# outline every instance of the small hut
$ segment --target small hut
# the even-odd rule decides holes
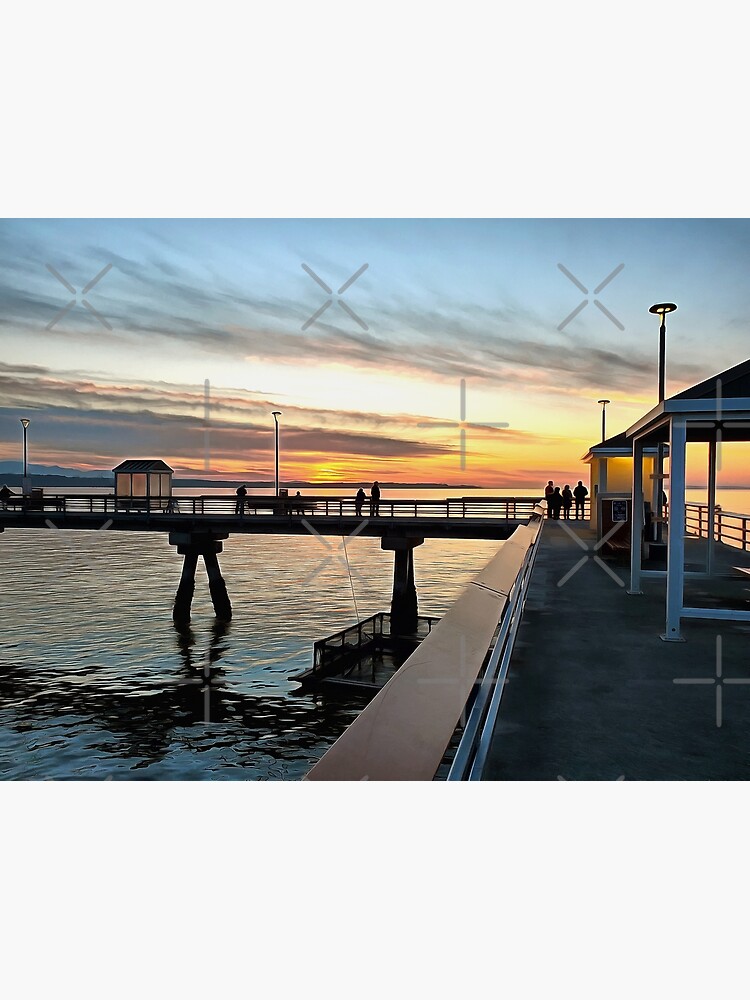
[[[117,505],[150,510],[167,509],[170,505],[172,493],[172,482],[173,470],[162,460],[126,460],[113,469],[115,480],[115,496]]]
[[[622,432],[590,447],[587,453],[582,457],[582,461],[589,465],[589,490],[591,506],[591,526],[597,529],[599,539],[602,535],[601,499],[606,498],[614,501],[631,495],[633,471],[633,453],[632,444],[626,433]],[[655,467],[656,447],[644,448],[644,477],[651,482]],[[654,490],[653,495],[647,498],[654,512],[659,509],[659,493]],[[665,454],[668,454],[668,446],[665,446]]]

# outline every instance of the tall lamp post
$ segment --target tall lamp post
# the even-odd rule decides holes
[[[272,414],[275,424],[275,493],[278,498],[279,495],[279,428],[278,417],[282,415],[282,411],[273,411]]]
[[[23,430],[23,461],[22,484],[22,492],[25,494],[29,492],[28,471],[28,457],[27,436],[27,432],[30,422],[29,418],[20,418],[20,422]]]
[[[658,378],[658,402],[663,402],[665,398],[666,364],[666,315],[676,310],[677,306],[673,303],[656,303],[649,308],[649,312],[660,317],[659,341]],[[656,524],[656,541],[661,543],[663,539],[663,524],[662,520],[664,509],[663,501],[664,463],[664,443],[659,441],[657,449],[657,462],[654,493],[652,499],[653,509],[659,511],[660,520]]]
[[[601,421],[601,439],[603,443],[606,439],[606,405],[612,402],[608,399],[601,399],[597,402],[602,406]]]

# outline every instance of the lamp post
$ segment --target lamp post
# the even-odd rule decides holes
[[[602,406],[601,423],[602,428],[601,433],[602,435],[601,439],[603,443],[606,439],[606,405],[612,402],[608,399],[601,399],[597,402]]]
[[[659,402],[663,401],[665,397],[665,360],[666,338],[666,315],[676,310],[677,306],[673,303],[658,303],[653,305],[649,308],[649,312],[660,316],[660,326],[658,380]]]
[[[27,431],[30,421],[27,417],[19,419],[23,429],[23,461],[22,484],[22,492],[25,494],[29,492],[28,473],[28,459],[27,436]]]
[[[273,411],[272,414],[275,424],[275,493],[278,498],[279,495],[279,428],[278,417],[282,415],[281,411]]]
[[[649,308],[649,312],[660,317],[658,369],[658,402],[663,402],[665,398],[666,364],[666,315],[676,310],[677,306],[673,303],[656,303]],[[655,487],[652,499],[653,503],[653,509],[659,511],[660,520],[656,524],[656,541],[661,543],[663,539],[662,522],[661,518],[664,511],[663,499],[664,465],[664,444],[660,441],[657,447],[657,457],[655,483]]]

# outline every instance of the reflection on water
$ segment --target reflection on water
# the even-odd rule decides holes
[[[152,779],[300,778],[366,704],[362,697],[342,699],[300,692],[292,677],[310,666],[313,641],[355,621],[351,587],[344,568],[316,538],[234,536],[227,542],[221,560],[235,612],[230,625],[215,622],[205,579],[199,571],[191,627],[176,629],[171,621],[171,606],[182,563],[163,535],[143,533],[8,530],[0,536],[0,775],[5,778]],[[498,542],[429,541],[417,550],[416,569],[421,612],[439,615],[498,548]],[[359,538],[346,542],[360,616],[388,609],[392,576],[392,555],[381,551],[378,539]]]

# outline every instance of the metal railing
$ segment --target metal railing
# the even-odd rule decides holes
[[[185,514],[193,516],[235,517],[239,519],[262,516],[285,517],[308,516],[378,518],[434,518],[445,519],[492,518],[510,520],[525,520],[532,516],[539,497],[470,497],[435,499],[383,499],[374,507],[369,500],[360,506],[354,496],[302,496],[298,497],[252,496],[240,499],[233,494],[225,496],[204,495],[151,498],[135,497],[117,497],[112,494],[58,494],[31,497],[13,496],[0,514],[50,511],[60,514],[102,514],[110,516],[141,514]],[[584,513],[588,518],[590,509],[587,501]]]
[[[535,540],[527,551],[502,615],[497,636],[482,677],[467,708],[468,714],[461,738],[447,776],[447,781],[481,780],[499,711],[518,630],[522,617],[529,585],[542,534],[541,527]]]
[[[750,515],[724,510],[717,505],[715,509],[714,534],[714,540],[722,542],[747,552],[750,539]],[[686,533],[702,538],[708,538],[710,530],[708,504],[692,503],[685,503],[685,519]]]
[[[433,780],[459,727],[462,714],[470,699],[477,705],[477,687],[486,675],[483,669],[497,647],[499,668],[506,670],[522,611],[534,554],[543,526],[544,504],[539,504],[528,524],[519,526],[487,565],[453,604],[430,633],[307,775],[307,780]],[[502,682],[493,684],[489,678],[482,699],[485,709],[470,727],[477,735],[472,751],[462,750],[470,778],[480,777],[502,692]],[[507,637],[495,640],[498,630]],[[506,608],[512,604],[512,611],[506,615]]]
[[[320,673],[330,666],[333,661],[341,660],[348,655],[359,656],[379,640],[387,639],[391,636],[390,623],[390,614],[386,612],[378,612],[321,640],[315,641],[313,649],[313,675]],[[439,617],[418,615],[418,624],[424,628],[417,629],[420,635],[429,634],[433,625],[440,621]]]

